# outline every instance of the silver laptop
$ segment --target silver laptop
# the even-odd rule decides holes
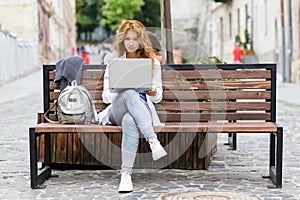
[[[150,58],[146,59],[142,58],[143,59],[113,59],[109,64],[109,87],[111,92],[119,92],[125,89],[133,89],[140,93],[142,93],[146,90],[152,89],[152,63]]]

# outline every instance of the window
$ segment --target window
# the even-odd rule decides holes
[[[248,10],[248,6],[246,3],[245,8],[245,25],[246,29],[248,29],[248,25],[249,15]]]
[[[239,35],[240,35],[240,9],[237,9],[237,23],[238,27],[237,28],[239,29],[237,30]]]
[[[232,36],[232,15],[233,14],[229,13],[229,37],[231,40]]]
[[[265,22],[265,27],[264,25],[265,29],[265,35],[269,34],[268,33],[268,10],[267,6],[268,8],[267,1],[268,0],[265,0],[264,2],[264,6],[265,12],[264,10],[265,16],[264,15],[265,20],[264,18]]]

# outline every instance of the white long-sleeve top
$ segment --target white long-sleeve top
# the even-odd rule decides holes
[[[160,121],[153,103],[158,103],[162,100],[162,96],[163,92],[162,86],[161,69],[160,62],[155,58],[153,71],[152,84],[152,88],[156,88],[157,92],[155,96],[152,96],[146,95],[148,105],[152,113],[152,117],[153,125],[156,126],[161,126],[165,125],[160,122]],[[109,64],[107,63],[106,62],[107,66],[104,75],[104,83],[102,97],[103,101],[107,104],[111,104],[116,97],[117,97],[118,93],[112,93],[109,88]],[[111,107],[111,105],[109,105],[106,109],[99,113],[98,118],[99,116],[99,123],[103,125],[110,124],[108,117],[108,114]],[[119,58],[126,59],[126,54],[125,54]]]

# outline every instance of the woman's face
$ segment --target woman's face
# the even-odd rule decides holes
[[[128,30],[125,36],[124,40],[124,44],[125,48],[128,53],[133,53],[137,51],[139,47],[139,44],[138,35],[135,31],[131,30]]]

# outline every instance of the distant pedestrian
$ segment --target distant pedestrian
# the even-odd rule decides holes
[[[89,62],[89,56],[84,47],[83,47],[81,51],[80,55],[84,60],[84,64],[89,64],[90,60]]]
[[[71,52],[71,53],[72,56],[76,55],[76,51],[74,47],[72,47]]]
[[[238,42],[236,42],[235,45],[235,47],[233,51],[234,58],[233,60],[235,64],[242,64],[243,55],[243,51],[240,47],[240,43]]]

